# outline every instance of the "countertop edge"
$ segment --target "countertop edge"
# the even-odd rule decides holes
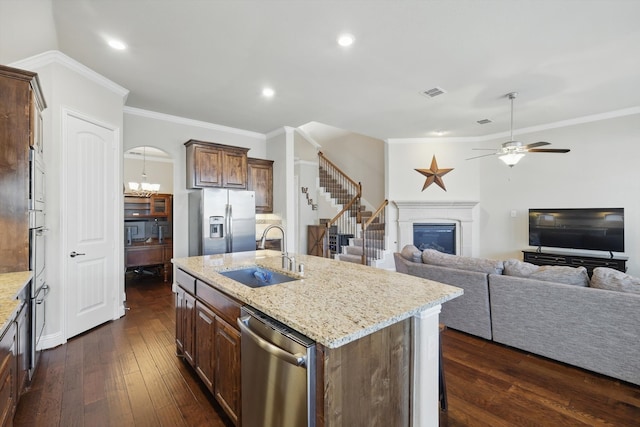
[[[401,310],[385,318],[379,318],[357,330],[347,331],[338,338],[326,336],[309,325],[301,324],[294,319],[270,309],[269,304],[260,303],[261,295],[244,292],[243,287],[236,291],[223,282],[230,279],[222,278],[222,284],[218,283],[204,272],[194,269],[187,260],[197,257],[188,257],[186,258],[175,258],[171,261],[176,267],[181,269],[212,287],[234,298],[243,304],[248,305],[287,325],[324,346],[332,349],[337,348],[376,332],[389,326],[417,315],[433,307],[440,306],[445,302],[460,296],[464,293],[462,288],[455,287],[437,282],[433,283],[448,287],[445,293],[423,304],[412,307],[407,310]],[[252,262],[248,259],[242,260],[232,267],[228,265],[215,265],[215,273],[226,270],[239,268],[252,264],[256,266],[257,262]],[[260,251],[266,253],[273,252],[268,256],[279,256],[279,252],[271,251]]]
[[[22,301],[17,298],[25,287],[33,278],[33,271],[20,271],[22,272],[0,273],[0,334],[6,329],[15,316],[22,305]]]

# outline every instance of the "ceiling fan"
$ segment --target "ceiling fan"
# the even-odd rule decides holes
[[[521,141],[515,141],[513,138],[513,102],[519,93],[515,92],[511,92],[506,95],[511,101],[511,112],[510,135],[510,141],[504,142],[498,150],[492,149],[485,149],[477,148],[473,150],[490,150],[495,151],[492,153],[478,156],[466,159],[467,160],[490,156],[498,155],[501,160],[510,167],[513,167],[527,153],[566,153],[570,151],[569,149],[561,149],[539,148],[543,146],[550,145],[550,143],[542,141],[524,145]]]

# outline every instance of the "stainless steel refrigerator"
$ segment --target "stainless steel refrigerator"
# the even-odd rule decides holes
[[[189,255],[193,256],[248,251],[256,250],[255,191],[216,189],[203,189],[189,192]]]

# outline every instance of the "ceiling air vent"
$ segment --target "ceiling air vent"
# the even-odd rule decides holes
[[[430,89],[421,91],[420,93],[424,96],[431,98],[435,97],[442,94],[446,93],[447,92],[443,89],[439,87],[435,87]]]
[[[492,123],[492,120],[488,119],[480,119],[482,120],[478,120],[477,123],[482,125],[485,124]]]

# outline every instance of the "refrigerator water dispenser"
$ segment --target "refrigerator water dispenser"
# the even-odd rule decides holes
[[[214,238],[224,238],[224,228],[223,230],[224,222],[224,216],[210,216],[209,219],[209,225],[210,233],[209,237],[213,239]]]

